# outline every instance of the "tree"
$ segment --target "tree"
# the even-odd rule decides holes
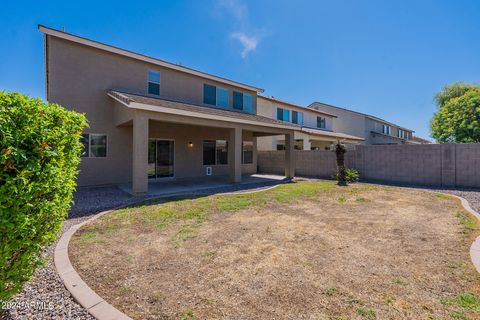
[[[451,142],[460,143],[476,143],[480,142],[480,86],[462,83],[455,83],[442,89],[442,91],[436,95],[435,99],[438,109],[431,121],[432,137],[441,143]]]
[[[75,182],[82,146],[80,142],[81,132],[87,124],[84,115],[72,111],[68,111],[56,104],[45,103],[38,99],[33,99],[18,93],[8,93],[0,91],[0,302],[6,301],[22,288],[23,284],[31,278],[35,269],[44,262],[42,255],[46,246],[55,240],[65,218],[72,200],[72,193],[76,186]]]
[[[338,185],[343,185],[344,187],[347,183],[346,179],[345,166],[345,158],[346,148],[339,142],[335,145],[335,149],[334,151],[336,155],[337,172],[336,176]]]

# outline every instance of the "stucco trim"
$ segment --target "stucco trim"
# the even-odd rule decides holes
[[[135,59],[143,61],[178,71],[194,75],[202,78],[211,80],[248,90],[258,92],[264,92],[264,89],[248,85],[224,78],[199,71],[151,57],[113,46],[105,44],[92,40],[54,29],[42,25],[38,25],[38,30],[46,35],[49,35],[73,42],[92,47],[109,52]]]

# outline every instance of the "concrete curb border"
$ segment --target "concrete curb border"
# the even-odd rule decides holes
[[[74,299],[94,317],[100,320],[132,320],[132,319],[108,303],[95,292],[83,281],[70,262],[68,254],[68,246],[71,238],[79,228],[108,213],[135,203],[132,203],[99,213],[81,223],[74,225],[67,231],[63,233],[54,250],[54,262],[56,269],[66,288],[70,293]]]
[[[188,192],[182,193],[171,194],[154,197],[145,198],[122,205],[109,210],[104,211],[94,215],[90,218],[78,224],[71,226],[67,231],[63,233],[54,249],[54,262],[56,269],[66,288],[72,296],[81,306],[87,310],[90,315],[99,320],[131,320],[133,319],[114,307],[103,299],[84,282],[73,267],[69,259],[68,252],[68,246],[71,239],[75,232],[83,226],[93,221],[110,212],[147,201],[178,196],[199,195],[211,195],[216,193],[203,193]],[[270,190],[285,183],[279,183],[272,186],[261,187],[255,190],[243,192],[234,191],[230,192],[218,193],[219,194],[243,194],[259,192]]]
[[[472,244],[470,248],[470,254],[471,260],[475,267],[478,273],[479,272],[480,274],[480,236],[478,236],[474,242]],[[464,209],[473,215],[479,220],[480,220],[480,214],[471,208],[471,207],[467,200],[461,197],[452,194],[442,193],[447,195],[452,196],[460,200],[462,205]]]

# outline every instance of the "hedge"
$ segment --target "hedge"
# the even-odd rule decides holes
[[[31,278],[35,269],[44,263],[43,253],[45,248],[55,240],[72,202],[72,194],[76,186],[75,180],[82,150],[82,145],[79,141],[82,131],[87,124],[85,116],[65,109],[57,104],[45,103],[39,99],[33,99],[18,93],[9,93],[0,91],[0,301],[6,301],[22,288],[23,284]]]

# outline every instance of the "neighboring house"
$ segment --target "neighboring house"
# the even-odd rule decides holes
[[[339,141],[345,143],[354,144],[363,140],[362,138],[342,133],[332,131],[333,124],[337,121],[337,116],[330,113],[308,108],[272,97],[261,95],[257,95],[257,114],[263,116],[287,123],[292,123],[301,126],[301,130],[296,131],[294,135],[296,150],[321,150],[330,149],[331,145]],[[285,141],[283,136],[258,137],[258,150],[281,150],[285,149]]]
[[[413,136],[413,137],[409,142],[413,144],[432,144],[432,142],[431,141],[417,136]]]
[[[413,136],[414,131],[397,125],[377,117],[319,102],[314,102],[308,106],[308,108],[332,114],[338,117],[333,123],[332,128],[334,132],[340,132],[355,136],[361,137],[365,140],[360,144],[376,145],[399,144],[409,144]]]
[[[132,183],[133,194],[147,193],[149,181],[158,181],[216,176],[228,176],[232,182],[239,182],[244,174],[256,173],[257,136],[283,136],[286,142],[285,163],[285,175],[290,178],[294,176],[293,152],[294,130],[301,130],[301,126],[287,121],[281,121],[257,114],[257,95],[262,89],[184,67],[39,25],[39,29],[45,35],[46,97],[49,102],[58,103],[70,109],[87,114],[89,125],[84,134],[85,153],[80,164],[78,182],[79,186]]]

